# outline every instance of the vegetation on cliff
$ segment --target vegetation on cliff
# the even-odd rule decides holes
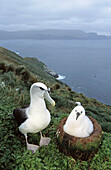
[[[91,169],[91,170],[96,169],[101,170],[107,169],[111,169],[111,127],[110,129],[111,121],[111,106],[106,105],[99,102],[97,100],[88,98],[82,94],[79,94],[73,91],[65,84],[57,80],[49,74],[44,70],[44,64],[38,60],[34,58],[23,58],[12,52],[4,48],[0,47],[0,168],[9,170],[10,169],[29,169],[33,170],[37,169],[42,170],[47,170],[62,169],[66,170]],[[80,101],[85,108],[88,116],[91,116],[98,121],[102,128],[103,132],[103,139],[99,148],[98,151],[93,158],[86,161],[76,160],[61,153],[59,151],[57,147],[56,136],[56,130],[60,120],[67,116],[75,106],[75,101]],[[44,136],[48,136],[52,139],[49,145],[41,147],[34,155],[31,151],[27,151],[24,137],[19,131],[16,122],[12,118],[12,113],[14,108],[24,106],[30,102],[29,88],[34,81],[40,81],[44,83],[51,88],[51,97],[56,101],[56,105],[54,108],[47,103],[47,106],[50,111],[51,115],[51,122],[49,126],[43,131]],[[37,134],[29,134],[29,141],[38,145],[40,136],[38,132]]]

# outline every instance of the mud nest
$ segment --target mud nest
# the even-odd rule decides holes
[[[92,121],[94,128],[94,129],[91,135],[88,137],[83,138],[77,137],[72,136],[64,132],[63,127],[67,119],[67,117],[65,117],[65,118],[61,120],[57,128],[56,134],[57,136],[57,141],[59,150],[65,154],[66,155],[71,156],[76,159],[87,160],[92,158],[97,151],[101,143],[102,137],[102,131],[101,127],[97,121],[91,117],[88,118]]]

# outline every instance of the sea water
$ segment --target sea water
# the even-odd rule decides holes
[[[18,54],[23,57],[36,57],[43,62],[50,68],[54,71],[59,75],[60,75],[58,79],[62,79],[62,81],[66,83],[75,91],[79,93],[82,93],[89,97],[94,98],[106,104],[107,104],[111,105],[111,40],[41,40],[23,39],[21,40],[0,40],[0,46],[2,46],[17,53]]]

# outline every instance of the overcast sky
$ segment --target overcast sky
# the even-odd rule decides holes
[[[87,32],[96,32],[100,34],[106,34],[111,35],[111,0],[0,0],[0,30],[6,30],[10,31],[21,30],[52,29],[74,29],[83,30]]]

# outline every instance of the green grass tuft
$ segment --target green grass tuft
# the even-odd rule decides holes
[[[111,169],[111,130],[110,126],[111,122],[111,107],[103,104],[94,99],[88,98],[82,94],[74,92],[64,84],[51,77],[51,76],[44,72],[43,68],[43,64],[36,59],[32,58],[31,60],[30,58],[24,59],[12,52],[3,48],[0,48],[0,60],[1,58],[0,67],[0,84],[0,168],[8,170],[11,169],[26,169],[52,170],[56,169],[59,170],[63,169],[66,170],[91,169],[91,170],[95,169],[100,170],[107,169]],[[100,124],[103,130],[103,138],[102,142],[98,151],[92,159],[88,161],[84,161],[76,160],[71,157],[66,156],[58,151],[56,140],[56,130],[60,120],[67,116],[75,106],[75,101],[80,101],[85,108],[88,116],[91,116],[97,120]],[[27,151],[24,137],[19,131],[16,122],[12,118],[12,113],[15,108],[23,106],[29,104],[30,100],[29,89],[31,85],[31,78],[41,82],[45,83],[48,87],[52,88],[51,96],[56,102],[56,106],[52,107],[47,101],[47,107],[51,114],[51,120],[50,124],[43,132],[44,136],[49,136],[52,140],[48,146],[43,146],[33,155],[31,151]],[[40,136],[38,132],[37,134],[29,134],[29,141],[35,144],[39,144]],[[23,66],[23,69],[19,70],[17,75],[15,69]],[[5,86],[2,86],[4,82]],[[14,65],[14,70],[12,69]],[[6,71],[8,68],[8,72]]]

